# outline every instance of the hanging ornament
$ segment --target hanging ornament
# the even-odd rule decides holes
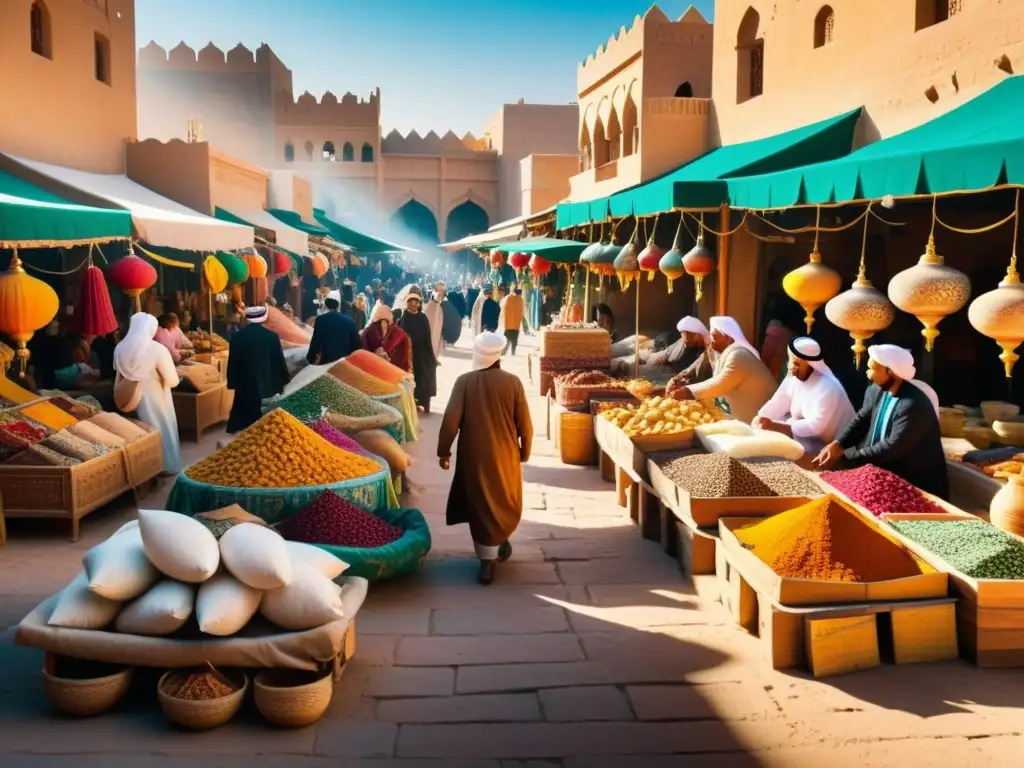
[[[533,273],[538,276],[543,276],[548,274],[551,270],[552,266],[551,262],[543,258],[536,254],[535,254],[530,258],[529,267]]]
[[[310,268],[314,277],[318,279],[322,278],[328,273],[329,265],[325,257],[321,254],[317,253],[310,258]]]
[[[807,334],[810,335],[815,321],[814,314],[818,308],[825,304],[838,294],[842,286],[842,276],[835,270],[821,263],[821,256],[819,249],[821,210],[820,205],[817,210],[814,247],[809,257],[809,262],[790,272],[783,279],[783,288],[786,294],[803,308],[806,314],[804,319]]]
[[[855,357],[855,366],[859,369],[866,348],[863,342],[890,325],[895,320],[895,309],[892,304],[881,292],[874,288],[866,276],[865,260],[868,229],[870,214],[865,216],[864,230],[862,240],[862,250],[858,275],[851,288],[828,301],[825,307],[825,313],[828,320],[838,327],[848,332],[855,343],[851,348]]]
[[[505,255],[501,250],[496,250],[491,252],[490,259],[491,266],[495,268],[499,268],[504,265],[505,261]]]
[[[228,284],[228,273],[224,266],[214,256],[210,255],[204,260],[203,267],[203,273],[207,286],[212,294],[218,294],[224,291]]]
[[[214,255],[227,272],[229,285],[239,285],[245,282],[248,277],[248,266],[244,260],[233,254],[225,252],[218,252]]]
[[[695,246],[682,257],[682,265],[687,274],[693,277],[695,281],[695,299],[699,303],[703,296],[703,279],[714,272],[716,264],[715,259],[705,245],[704,236],[704,216],[702,212],[699,224],[699,230]]]
[[[657,231],[657,224],[660,217],[660,213],[655,219],[654,225],[649,236],[646,231],[646,219],[644,223],[646,246],[642,249],[638,255],[638,265],[640,270],[647,273],[648,282],[653,281],[655,275],[659,270],[660,261],[665,254],[665,250],[656,245],[654,241],[654,237]]]
[[[75,307],[74,324],[79,333],[86,336],[105,336],[118,328],[118,323],[112,305],[105,278],[101,270],[90,263],[85,271],[79,297]]]
[[[36,331],[48,325],[57,314],[60,304],[57,294],[47,283],[27,274],[15,248],[8,271],[0,273],[0,331],[16,343],[16,356],[21,364],[20,376],[24,377],[30,354],[26,345]]]
[[[686,273],[682,263],[683,254],[681,250],[682,242],[681,234],[683,230],[683,212],[679,213],[679,221],[672,248],[659,260],[659,269],[667,278],[669,294],[673,293],[674,281]]]
[[[280,251],[272,250],[273,262],[273,276],[276,277],[287,274],[291,271],[294,265],[292,259],[286,254]]]
[[[127,295],[134,300],[135,312],[141,312],[140,295],[155,284],[157,280],[157,273],[152,265],[135,255],[133,247],[130,242],[128,253],[108,267],[107,274],[112,283]]]
[[[517,276],[521,276],[523,269],[528,268],[531,258],[530,254],[519,252],[514,252],[509,257],[509,264],[516,272]]]
[[[266,260],[254,251],[252,251],[242,256],[248,268],[248,278],[256,280],[266,277],[268,270],[268,266]]]
[[[614,272],[618,275],[621,287],[624,292],[633,280],[638,278],[640,274],[636,244],[637,235],[639,230],[639,222],[637,222],[629,241],[620,250],[613,263]]]
[[[925,350],[931,352],[939,332],[937,326],[942,319],[958,311],[966,305],[970,297],[971,289],[969,278],[961,272],[945,265],[943,257],[936,253],[934,237],[937,198],[933,198],[932,229],[924,253],[916,265],[897,274],[888,283],[888,297],[901,310],[915,316],[924,326],[922,333],[926,340]]]
[[[996,289],[985,293],[975,299],[968,308],[969,323],[980,333],[996,341],[1003,351],[999,358],[1003,362],[1006,377],[1011,378],[1014,365],[1020,359],[1015,350],[1024,340],[1024,289],[1017,268],[1017,256],[1016,252],[1020,214],[1020,193],[1018,189],[1016,207],[1013,221],[1014,231],[1011,258],[1006,276]]]

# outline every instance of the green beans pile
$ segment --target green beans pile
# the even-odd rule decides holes
[[[909,521],[889,522],[893,527],[903,535],[939,556],[950,565],[970,577],[980,579],[1024,580],[1024,543],[989,524],[979,520],[962,521]]]
[[[318,421],[325,409],[337,413],[352,417],[376,416],[389,412],[386,408],[354,388],[347,385],[330,375],[325,375],[317,378],[304,387],[280,400],[276,405],[305,423]]]

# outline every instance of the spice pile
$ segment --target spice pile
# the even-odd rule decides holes
[[[365,455],[366,453],[360,444],[355,440],[329,424],[326,419],[321,419],[309,425],[309,428],[333,445],[345,451],[360,455]]]
[[[345,359],[346,362],[360,369],[376,378],[396,385],[405,380],[410,378],[410,374],[374,353],[361,349],[355,351]]]
[[[638,436],[669,434],[679,434],[689,430],[698,425],[714,422],[720,418],[720,414],[714,406],[695,401],[678,401],[670,398],[658,396],[647,400],[640,404],[608,409],[600,414],[602,418],[613,423],[631,437]]]
[[[164,693],[175,698],[191,701],[208,701],[228,696],[235,693],[235,689],[225,684],[210,672],[205,673],[181,674],[170,676],[164,686]]]
[[[1012,536],[981,520],[960,521],[901,521],[888,523],[909,539],[923,546],[969,577],[980,579],[995,579],[1024,580],[1024,543]]]
[[[388,412],[383,406],[358,390],[343,383],[332,376],[320,376],[304,387],[280,400],[276,405],[303,422],[313,422],[319,420],[325,410],[351,417],[360,417],[377,416]]]
[[[694,453],[675,458],[661,465],[662,472],[679,486],[685,489],[695,498],[749,497],[798,497],[815,498],[822,495],[822,490],[797,467],[789,461],[737,460],[725,454]]]
[[[286,539],[306,543],[362,548],[376,548],[393,543],[402,537],[403,530],[357,507],[330,491],[326,491],[319,498],[292,517],[280,524],[277,529]]]
[[[822,473],[821,479],[876,516],[891,513],[914,514],[943,514],[945,510],[928,499],[917,488],[891,472],[872,465],[866,465],[857,469]]]
[[[904,578],[921,574],[921,565],[906,548],[875,529],[855,511],[834,497],[827,496],[734,532],[738,540],[782,577],[840,582],[873,582]]]
[[[375,397],[381,397],[395,394],[399,392],[398,386],[370,374],[345,360],[341,360],[329,369],[329,373],[338,380],[368,396]]]
[[[334,446],[282,409],[275,409],[245,430],[224,447],[188,468],[185,473],[192,480],[218,486],[241,488],[285,488],[324,485],[367,476],[383,470],[380,464],[364,456],[351,453]]]

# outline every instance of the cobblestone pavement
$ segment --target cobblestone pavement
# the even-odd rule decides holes
[[[30,608],[74,577],[83,552],[134,514],[129,503],[87,517],[81,542],[69,544],[60,523],[12,521],[0,563],[0,765],[11,768],[59,765],[103,768],[180,766],[183,758],[200,759],[201,765],[246,768],[309,766],[463,766],[475,768],[741,766],[970,766],[1019,764],[1023,740],[1024,674],[1018,671],[984,671],[962,663],[891,667],[817,683],[805,674],[773,674],[762,662],[757,641],[735,628],[722,608],[699,597],[657,545],[642,541],[595,470],[563,466],[545,437],[543,400],[530,395],[537,432],[533,459],[525,469],[526,506],[513,557],[490,587],[477,586],[468,530],[444,526],[443,511],[450,477],[433,460],[439,414],[423,419],[424,438],[413,446],[409,504],[421,508],[431,522],[435,548],[418,576],[373,587],[358,620],[356,659],[345,672],[325,720],[301,731],[273,730],[248,711],[225,728],[202,734],[181,733],[166,726],[155,700],[153,676],[139,675],[131,697],[112,712],[84,722],[54,715],[41,692],[41,653],[12,646],[13,627]],[[460,346],[449,351],[440,370],[436,410],[441,411],[455,376],[469,368],[468,330]],[[526,354],[537,349],[533,338],[505,366],[527,378]],[[186,464],[214,449],[218,435],[210,435],[198,446],[186,446]],[[158,507],[168,489],[166,484],[140,503]]]

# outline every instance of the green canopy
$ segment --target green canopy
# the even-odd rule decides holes
[[[768,174],[730,179],[715,190],[703,190],[705,196],[716,193],[722,201],[727,200],[737,207],[761,209],[876,199],[889,195],[900,197],[983,190],[1001,184],[1024,185],[1024,76],[1012,76],[965,104],[911,130],[866,146],[843,158]]]
[[[706,183],[735,176],[772,172],[812,163],[830,160],[848,155],[852,146],[854,131],[861,112],[859,108],[841,115],[787,132],[748,142],[719,147],[689,163],[656,178],[610,196],[583,203],[567,203],[558,205],[556,226],[560,229],[604,220],[609,216],[648,215],[683,207],[709,207],[720,204],[721,200],[709,206],[692,204],[683,194],[687,184],[694,182]]]
[[[578,263],[581,252],[590,244],[571,240],[540,237],[541,238],[530,238],[518,241],[507,241],[477,246],[480,250],[501,250],[509,253],[520,252],[538,256],[550,262],[563,264]]]
[[[0,171],[0,247],[46,247],[107,242],[112,240],[129,238],[132,233],[132,221],[130,212],[123,210],[110,210],[74,204],[4,171]]]
[[[338,242],[346,245],[356,253],[369,254],[380,254],[406,252],[416,250],[411,248],[367,235],[347,227],[329,218],[322,209],[314,209],[314,217],[316,221],[328,230],[332,238]]]
[[[292,227],[311,235],[330,237],[330,231],[316,224],[306,222],[299,213],[290,210],[282,209],[269,209],[268,212],[272,214],[275,218]]]

